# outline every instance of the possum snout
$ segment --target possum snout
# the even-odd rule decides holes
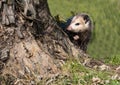
[[[73,27],[69,26],[67,28],[68,31],[72,30],[72,28]]]

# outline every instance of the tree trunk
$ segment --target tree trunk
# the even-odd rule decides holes
[[[79,49],[75,48],[73,44],[70,41],[67,36],[62,30],[63,29],[59,28],[51,15],[48,7],[47,0],[1,0],[0,3],[0,70],[1,74],[0,79],[1,79],[0,84],[4,84],[3,83],[7,85],[12,84],[16,84],[16,85],[20,83],[25,84],[30,84],[32,81],[37,82],[35,81],[40,81],[44,78],[47,78],[53,76],[60,73],[62,64],[68,59],[73,58],[77,58],[85,55]]]

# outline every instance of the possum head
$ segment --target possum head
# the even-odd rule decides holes
[[[70,24],[67,28],[68,31],[75,32],[75,33],[82,32],[87,30],[91,30],[91,22],[90,17],[86,14],[79,14],[75,16],[71,19],[71,20]]]

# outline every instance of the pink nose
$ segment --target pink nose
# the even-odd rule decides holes
[[[72,30],[72,29],[69,25],[67,28],[68,31]]]

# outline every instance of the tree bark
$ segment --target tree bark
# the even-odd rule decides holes
[[[44,78],[47,78],[53,76],[60,73],[61,71],[61,67],[65,61],[71,58],[79,59],[78,58],[78,57],[85,56],[83,52],[78,49],[74,47],[74,46],[70,41],[67,36],[62,30],[60,27],[59,28],[51,15],[48,5],[47,0],[1,0],[0,3],[0,75],[1,73],[0,80],[1,78],[0,84],[6,83],[7,85],[12,84],[20,84],[18,83],[26,84],[30,84],[32,81],[37,82],[35,81],[40,81]]]

